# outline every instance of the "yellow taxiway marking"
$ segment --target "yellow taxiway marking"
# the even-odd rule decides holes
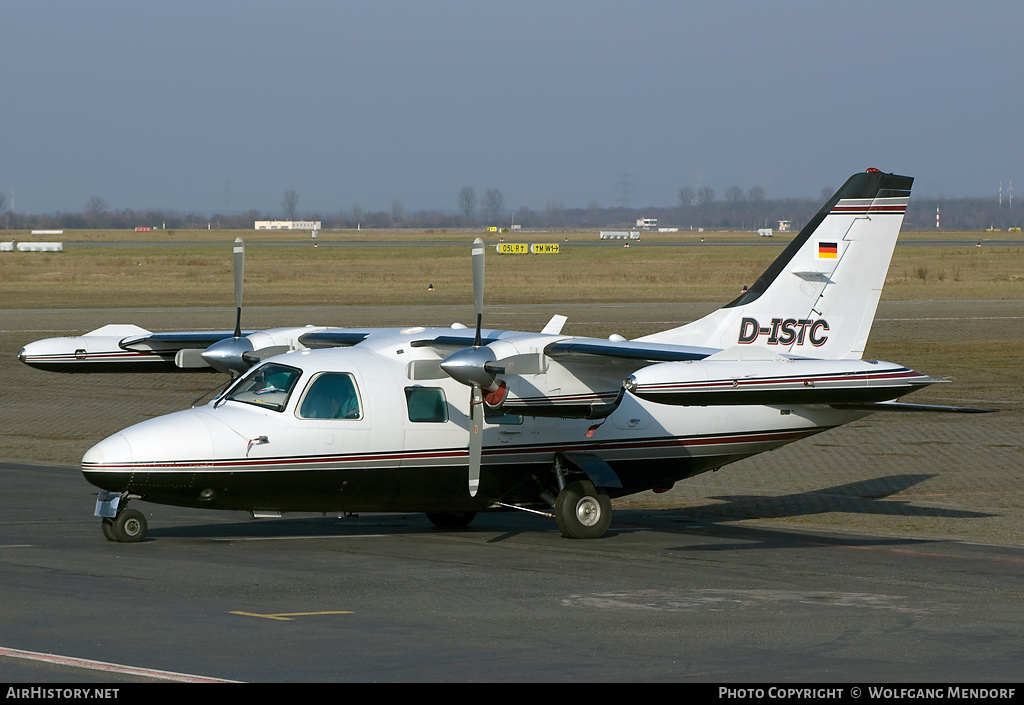
[[[273,614],[261,614],[239,611],[232,611],[231,614],[256,617],[284,621],[291,621],[294,617],[305,616],[333,615],[338,614],[354,614],[350,611],[334,611],[312,612],[287,613]]]

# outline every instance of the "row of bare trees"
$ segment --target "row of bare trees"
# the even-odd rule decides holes
[[[480,211],[483,218],[491,223],[496,224],[499,220],[504,218],[504,208],[505,198],[501,191],[493,187],[487,189],[479,201]],[[457,207],[464,220],[464,224],[470,225],[476,222],[478,199],[475,189],[470,186],[464,186],[460,191],[457,197]]]
[[[583,208],[568,208],[559,200],[549,200],[540,211],[524,206],[507,210],[502,192],[489,187],[480,198],[470,185],[459,190],[456,213],[437,210],[406,211],[400,199],[393,200],[390,210],[364,211],[357,202],[350,209],[331,213],[299,212],[299,194],[292,189],[283,193],[280,212],[289,220],[302,219],[321,220],[325,229],[376,229],[397,228],[448,229],[515,224],[527,229],[593,229],[634,227],[637,218],[658,218],[661,225],[687,229],[726,230],[753,230],[760,227],[776,227],[779,220],[788,220],[798,229],[814,215],[833,190],[826,187],[818,199],[769,199],[760,185],[744,190],[736,186],[727,188],[721,200],[712,187],[680,187],[675,207],[604,208],[595,200]],[[251,229],[255,220],[264,220],[279,216],[255,210],[238,213],[186,213],[156,209],[112,209],[101,196],[89,197],[81,211],[36,215],[12,212],[8,197],[0,191],[0,229],[83,229],[152,227],[157,228],[202,228]],[[906,215],[905,229],[934,230],[936,207],[940,210],[943,230],[1005,229],[1022,225],[1021,203],[999,203],[996,198],[937,198],[913,197]]]
[[[724,194],[725,201],[736,209],[746,203],[755,208],[760,207],[766,199],[766,190],[759,185],[750,188],[745,192],[738,186],[732,186],[727,189]],[[707,208],[716,201],[716,191],[708,186],[701,187],[696,191],[688,185],[680,188],[677,195],[678,203],[681,208],[689,208],[696,204],[703,208]]]

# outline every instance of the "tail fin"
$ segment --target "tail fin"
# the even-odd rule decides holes
[[[639,341],[724,348],[739,346],[764,347],[776,352],[832,359],[861,358],[869,334],[886,274],[910,195],[913,178],[871,170],[851,176],[750,288],[728,305],[688,325],[643,337]]]

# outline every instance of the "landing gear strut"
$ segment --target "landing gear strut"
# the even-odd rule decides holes
[[[127,508],[127,498],[116,493],[100,492],[97,500],[96,515],[101,517],[101,527],[103,535],[108,541],[119,542],[140,542],[144,540],[148,529],[148,523],[145,516],[141,511]]]

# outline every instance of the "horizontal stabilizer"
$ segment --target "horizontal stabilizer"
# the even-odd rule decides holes
[[[656,403],[679,406],[717,405],[840,404],[873,403],[895,399],[939,380],[892,363],[856,360],[843,361],[795,359],[763,362],[708,359],[695,362],[664,362],[637,370],[625,382],[626,388],[637,397]]]

